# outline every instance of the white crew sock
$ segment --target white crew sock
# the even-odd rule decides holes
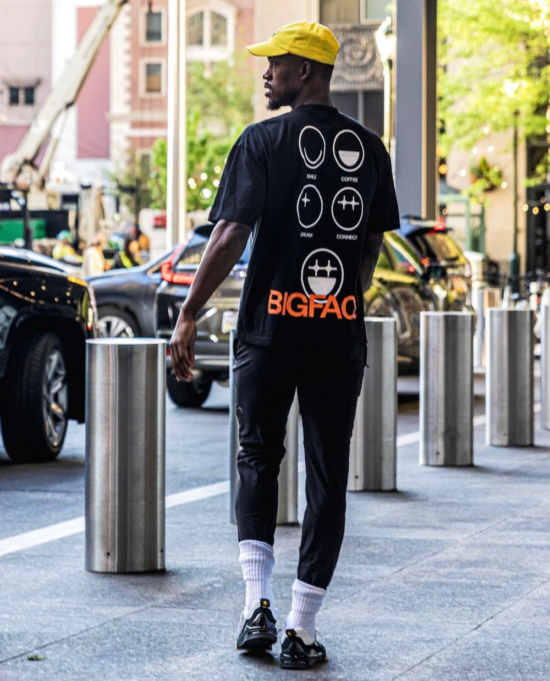
[[[310,585],[297,579],[293,582],[292,592],[293,596],[292,601],[292,608],[286,620],[285,629],[289,629],[302,630],[312,642],[316,639],[316,616],[322,605],[326,590],[322,588]]]
[[[277,611],[274,601],[271,583],[272,574],[275,562],[273,547],[266,543],[254,540],[239,541],[240,553],[239,561],[241,565],[246,586],[245,618],[248,619],[259,605],[261,599],[269,599],[271,610],[277,620]]]

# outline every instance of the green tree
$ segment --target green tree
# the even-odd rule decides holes
[[[439,109],[443,133],[439,141],[444,156],[454,147],[472,148],[488,130],[505,132],[517,122],[520,139],[547,139],[550,122],[547,117],[550,85],[550,5],[546,0],[439,0],[440,70],[438,88],[440,98]],[[548,155],[546,151],[533,182],[546,181]]]
[[[187,195],[187,209],[190,211],[207,208],[212,204],[226,159],[238,133],[231,135],[216,136],[204,127],[203,121],[200,110],[196,108],[189,113],[187,121],[187,174],[188,178]],[[160,138],[155,143],[152,149],[151,165],[152,169],[150,185],[152,200],[151,206],[155,208],[166,208],[167,167],[167,139]]]

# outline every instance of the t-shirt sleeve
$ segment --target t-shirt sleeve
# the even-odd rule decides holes
[[[264,207],[267,190],[268,158],[268,144],[265,134],[258,125],[253,125],[245,130],[236,142],[228,157],[215,200],[211,209],[209,216],[210,221],[215,223],[219,220],[235,221],[253,228],[261,216]]]
[[[390,157],[384,147],[380,155],[380,172],[377,187],[371,202],[370,211],[367,226],[367,233],[380,233],[400,229],[399,211],[393,178]]]

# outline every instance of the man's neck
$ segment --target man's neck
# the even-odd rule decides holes
[[[321,92],[313,92],[309,93],[305,92],[300,92],[296,97],[291,104],[291,109],[294,109],[300,106],[309,105],[319,105],[331,107],[333,106],[329,90]]]

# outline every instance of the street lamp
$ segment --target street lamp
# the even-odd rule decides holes
[[[396,45],[396,37],[393,31],[392,24],[392,18],[388,15],[375,32],[375,39],[377,48],[383,65],[384,85],[384,142],[391,155],[394,147],[393,132],[393,64],[395,59]]]
[[[520,259],[518,253],[518,152],[518,129],[519,111],[516,106],[513,113],[513,249],[509,261],[509,274],[513,293],[517,293],[519,289]],[[508,79],[504,80],[504,91],[507,97],[514,101],[521,84],[521,82]]]

